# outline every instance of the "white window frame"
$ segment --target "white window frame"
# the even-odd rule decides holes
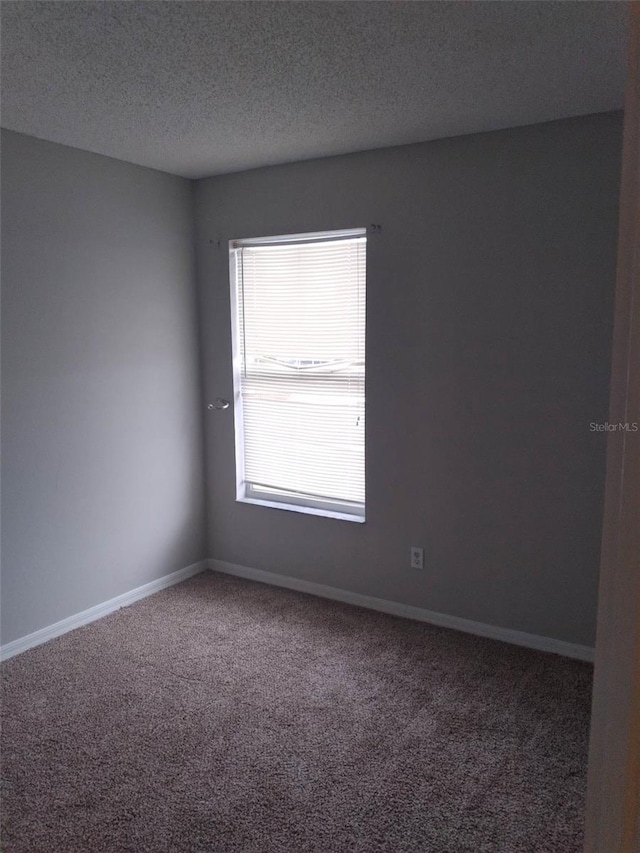
[[[313,232],[253,238],[244,238],[229,241],[229,265],[232,353],[236,481],[236,501],[249,504],[360,523],[366,522],[365,504],[354,504],[352,508],[346,501],[337,502],[320,498],[312,499],[302,495],[299,500],[290,494],[286,494],[286,500],[278,500],[276,496],[272,497],[265,491],[255,489],[252,484],[246,482],[244,476],[244,422],[241,389],[242,355],[239,323],[240,317],[238,298],[238,255],[235,250],[243,247],[332,241],[367,236],[367,229],[363,227],[322,232]]]

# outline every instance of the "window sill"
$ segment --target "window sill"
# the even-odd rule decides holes
[[[357,523],[365,523],[366,517],[357,515],[313,507],[265,500],[255,498],[237,497],[236,502],[295,512]]]

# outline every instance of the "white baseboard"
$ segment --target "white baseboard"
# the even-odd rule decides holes
[[[85,610],[9,643],[0,647],[0,660],[5,660],[56,637],[89,623],[132,603],[185,580],[207,569],[209,562],[205,560],[186,567],[136,588],[128,592]]]
[[[545,652],[549,652],[584,661],[592,662],[594,658],[594,649],[590,647],[474,621],[421,608],[348,591],[317,583],[214,559],[207,561],[211,570],[260,582],[290,589],[382,612],[513,644]]]
[[[309,581],[213,559],[198,562],[25,636],[0,647],[0,659],[5,660],[56,637],[96,620],[118,609],[183,581],[209,568],[215,571],[310,594],[386,613],[542,651],[590,662],[594,661],[594,649],[590,647],[474,621],[396,602],[365,595]]]

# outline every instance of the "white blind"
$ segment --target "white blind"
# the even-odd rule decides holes
[[[336,233],[305,241],[304,235],[276,243],[235,243],[237,338],[236,414],[241,428],[244,496],[364,514],[365,490],[365,322],[366,238],[363,230],[356,236]]]

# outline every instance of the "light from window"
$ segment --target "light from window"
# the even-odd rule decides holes
[[[365,334],[366,230],[362,229],[232,241],[230,247],[235,408],[237,500],[360,521],[365,515]]]

